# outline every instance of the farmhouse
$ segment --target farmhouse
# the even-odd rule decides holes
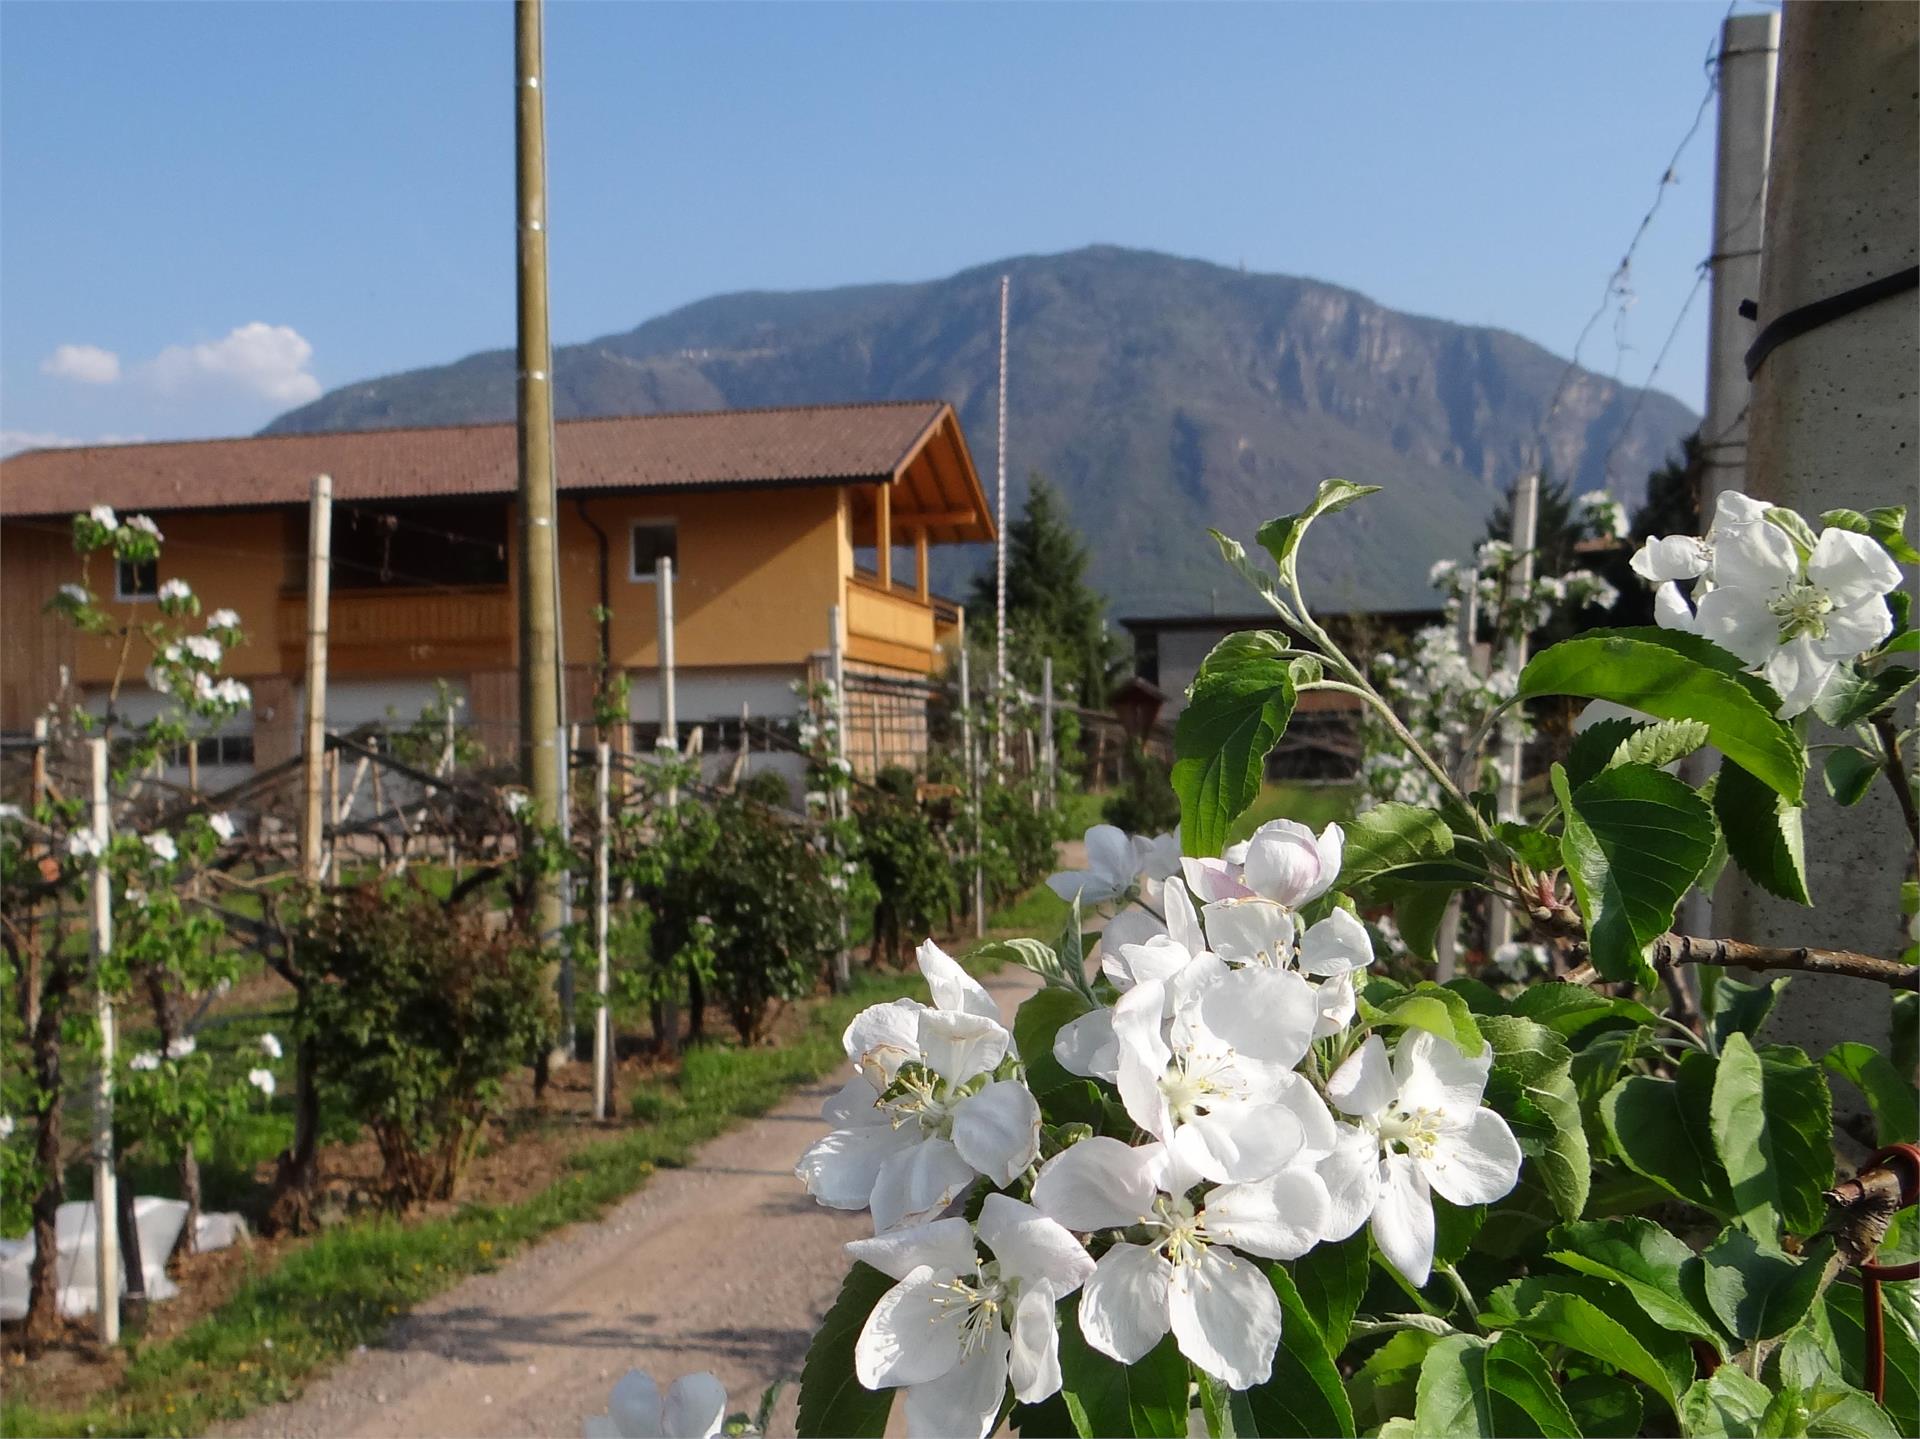
[[[117,642],[81,637],[41,608],[58,585],[84,578],[69,538],[68,517],[97,503],[153,516],[166,536],[159,564],[84,576],[115,612],[135,619],[167,580],[185,580],[206,607],[238,611],[247,635],[227,668],[252,687],[254,710],[202,745],[202,763],[269,766],[297,751],[307,605],[305,590],[309,484],[321,472],[333,477],[329,727],[414,719],[444,681],[463,702],[466,722],[490,752],[504,758],[517,746],[516,431],[510,423],[31,451],[0,464],[0,731],[23,732],[67,682],[98,707],[122,662]],[[952,406],[928,401],[573,420],[556,425],[562,642],[569,716],[589,717],[599,654],[629,676],[635,739],[647,744],[659,716],[656,560],[673,560],[677,715],[681,726],[793,715],[796,683],[821,670],[837,605],[849,673],[883,681],[924,681],[936,672],[961,613],[928,588],[929,547],[992,539],[992,517]],[[158,703],[139,683],[147,657],[131,655],[117,705],[138,720]]]

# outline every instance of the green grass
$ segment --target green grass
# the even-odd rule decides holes
[[[632,1096],[633,1111],[645,1126],[576,1152],[562,1177],[536,1196],[514,1204],[471,1204],[452,1216],[410,1224],[377,1218],[344,1224],[291,1251],[272,1270],[252,1276],[229,1302],[177,1338],[143,1349],[132,1359],[120,1388],[80,1411],[49,1410],[11,1399],[0,1410],[0,1434],[185,1435],[296,1394],[304,1382],[361,1343],[375,1343],[395,1316],[472,1273],[490,1268],[561,1225],[594,1219],[645,1182],[655,1168],[685,1165],[696,1147],[738,1121],[767,1112],[793,1086],[827,1074],[843,1059],[839,1035],[852,1015],[867,1005],[925,991],[917,974],[860,978],[853,992],[816,1005],[802,1034],[782,1047],[750,1050],[711,1044],[688,1050],[679,1075],[642,1085]]]
[[[1052,942],[1058,937],[1070,911],[1068,905],[1043,884],[1039,884],[1003,908],[990,912],[987,922],[991,931],[1014,931]]]
[[[1317,832],[1329,822],[1351,819],[1356,787],[1347,783],[1320,784],[1281,782],[1265,784],[1250,806],[1229,827],[1229,838],[1233,843],[1246,839],[1262,824],[1277,818],[1289,818],[1306,825]]]

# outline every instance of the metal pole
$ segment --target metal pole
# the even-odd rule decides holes
[[[100,1048],[95,1077],[92,1136],[93,1185],[98,1331],[102,1343],[117,1344],[120,1328],[119,1302],[121,1270],[118,1230],[117,1178],[113,1161],[113,1068],[115,1057],[115,1013],[101,971],[112,944],[112,889],[105,849],[112,826],[108,797],[108,742],[104,737],[89,740],[91,768],[91,828],[102,849],[91,865],[91,951],[96,1021],[100,1032]]]
[[[842,611],[838,604],[829,607],[829,666],[835,714],[834,758],[844,763],[846,756],[845,662]],[[833,986],[836,992],[845,993],[850,987],[850,955],[847,944],[846,914],[842,907],[840,942],[833,964]],[[836,797],[830,801],[829,814],[840,818],[839,783],[829,792]],[[836,846],[834,858],[841,858]]]
[[[307,583],[307,639],[304,700],[303,799],[300,857],[303,880],[311,886],[320,882],[323,863],[323,812],[322,803],[330,595],[331,477],[322,473],[312,481],[310,502]]]
[[[594,891],[596,964],[596,1002],[593,1056],[594,1070],[594,1115],[603,1121],[610,1118],[612,1046],[611,1020],[609,1004],[610,984],[609,942],[609,865],[610,831],[609,806],[611,745],[602,739],[596,746],[595,806],[596,810]]]
[[[660,738],[677,752],[678,740],[675,674],[673,563],[671,558],[663,556],[656,560],[656,587],[659,669],[659,712]]]
[[[1446,907],[1436,941],[1436,981],[1443,984],[1452,979],[1456,974],[1458,933],[1462,907],[1461,895],[1454,893]],[[1468,570],[1458,618],[1458,643],[1468,669],[1474,669],[1478,613],[1478,571],[1477,567]],[[1452,756],[1456,767],[1462,756]]]
[[[570,869],[560,876],[560,891],[562,924],[557,936],[559,947],[559,997],[562,1031],[558,1048],[569,1061],[575,1057],[577,1045],[575,1029],[575,999],[576,977],[572,949],[566,933],[573,923],[575,904],[574,878]],[[555,742],[560,758],[561,799],[559,829],[562,848],[571,851],[571,765],[578,738],[577,726],[556,726]]]
[[[1042,662],[1042,725],[1041,747],[1044,790],[1049,806],[1054,799],[1056,783],[1055,765],[1053,661],[1051,656],[1044,656]]]
[[[1006,761],[1005,723],[1005,692],[1007,681],[1006,586],[1007,478],[1007,367],[1010,276],[1002,275],[1000,287],[1000,321],[999,354],[996,528],[996,577],[995,760],[997,768],[1004,769]]]
[[[970,904],[973,911],[977,937],[985,934],[985,909],[981,854],[982,834],[976,737],[974,732],[971,696],[970,656],[966,637],[965,612],[963,607],[959,612],[957,630],[959,657],[959,681],[963,763],[969,806],[972,815]]]
[[[546,201],[542,31],[543,0],[515,0],[517,292],[517,395],[520,699],[519,727],[524,778],[533,801],[535,822],[547,831],[560,824],[562,804],[560,761],[556,584],[557,556],[552,429],[551,347],[548,320]],[[539,880],[536,931],[547,944],[565,925],[559,877],[545,875]],[[550,1061],[563,1063],[571,1042],[558,1046]]]
[[[1516,557],[1509,573],[1509,595],[1526,595],[1534,579],[1540,476],[1536,473],[1523,476],[1517,481],[1513,493],[1511,538]],[[1519,820],[1520,814],[1524,736],[1520,717],[1513,714],[1503,726],[1500,741],[1502,760],[1496,811],[1502,819]],[[1489,954],[1511,940],[1513,932],[1512,913],[1504,903],[1490,901]],[[1528,642],[1526,626],[1520,623],[1509,637],[1505,661],[1510,672],[1517,676],[1527,660]]]

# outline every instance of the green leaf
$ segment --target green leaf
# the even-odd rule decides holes
[[[1460,994],[1424,980],[1413,989],[1397,995],[1376,1006],[1368,1005],[1363,1016],[1378,1025],[1423,1029],[1451,1042],[1469,1057],[1480,1055],[1485,1046],[1485,1038],[1465,999]]]
[[[1245,664],[1286,659],[1286,652],[1294,647],[1289,636],[1277,631],[1246,630],[1230,633],[1216,643],[1202,661],[1195,675],[1194,683],[1229,672]]]
[[[1752,984],[1731,978],[1727,971],[1718,966],[1700,965],[1694,968],[1701,981],[1702,1005],[1712,1036],[1713,1047],[1717,1052],[1736,1033],[1752,1036],[1764,1022],[1790,981],[1787,976]]]
[[[1351,891],[1402,876],[1409,870],[1452,858],[1455,838],[1442,816],[1433,809],[1388,801],[1343,824],[1345,837],[1339,888]]]
[[[1235,1433],[1271,1439],[1352,1439],[1355,1429],[1351,1406],[1325,1339],[1286,1269],[1277,1263],[1264,1266],[1282,1311],[1281,1340],[1269,1381],[1234,1396]]]
[[[1659,769],[1699,749],[1709,741],[1710,729],[1704,722],[1690,719],[1661,721],[1638,730],[1621,743],[1607,761],[1606,769],[1626,764],[1643,764]]]
[[[1088,1346],[1078,1323],[1078,1294],[1061,1306],[1059,1313],[1059,1356],[1065,1402],[1079,1434],[1088,1439],[1117,1435],[1154,1436],[1158,1439],[1184,1439],[1188,1431],[1188,1367],[1171,1333],[1135,1364],[1122,1365]]]
[[[1727,761],[1720,768],[1712,806],[1729,853],[1741,870],[1770,892],[1795,904],[1811,904],[1806,885],[1801,806],[1770,790],[1740,765]]]
[[[1552,694],[1605,699],[1659,718],[1701,720],[1709,725],[1712,744],[1789,800],[1798,801],[1805,782],[1806,750],[1790,728],[1776,717],[1779,700],[1765,685],[1744,674],[1739,658],[1702,639],[1677,631],[1645,627],[1608,631],[1592,631],[1542,650],[1523,670],[1517,693],[1521,700]]]
[[[1530,1019],[1484,1014],[1477,1019],[1479,1029],[1495,1051],[1485,1102],[1506,1118],[1524,1154],[1538,1174],[1561,1219],[1578,1219],[1586,1203],[1591,1179],[1591,1158],[1578,1098],[1571,1076],[1571,1053],[1562,1039],[1547,1027]]]
[[[1642,1428],[1643,1406],[1639,1389],[1631,1382],[1616,1375],[1595,1373],[1568,1379],[1561,1385],[1561,1392],[1582,1434],[1593,1436],[1623,1436],[1640,1434]]]
[[[1519,1436],[1544,1436],[1548,1439],[1578,1439],[1578,1430],[1539,1351],[1519,1333],[1504,1333],[1492,1341],[1465,1334],[1441,1339],[1430,1348],[1422,1364],[1417,1387],[1413,1431],[1427,1439],[1515,1439]]]
[[[1301,1302],[1326,1340],[1328,1349],[1337,1355],[1346,1348],[1351,1323],[1366,1289],[1369,1273],[1369,1234],[1364,1226],[1359,1232],[1339,1243],[1320,1243],[1291,1265],[1292,1276]]]
[[[1425,1356],[1441,1336],[1423,1329],[1410,1329],[1391,1333],[1386,1342],[1369,1354],[1347,1384],[1358,1427],[1370,1428],[1413,1410],[1418,1373]]]
[[[1393,901],[1393,912],[1403,940],[1414,955],[1429,962],[1436,961],[1438,937],[1453,898],[1453,889],[1440,885],[1410,886]]]
[[[1772,1152],[1765,1111],[1764,1083],[1761,1062],[1745,1035],[1735,1033],[1721,1053],[1712,1093],[1711,1110],[1715,1148],[1727,1173],[1738,1222],[1756,1237],[1771,1238],[1779,1225],[1774,1201],[1777,1196],[1779,1176]]]
[[[1796,1235],[1811,1235],[1823,1228],[1828,1214],[1823,1196],[1835,1179],[1831,1094],[1821,1070],[1796,1046],[1762,1045],[1757,1051],[1762,1061],[1768,1129],[1779,1176],[1778,1201],[1783,1226]]]
[[[1079,1432],[1063,1396],[1058,1392],[1035,1405],[1015,1404],[1008,1418],[1009,1427],[1024,1439],[1075,1439]]]
[[[1792,509],[1772,505],[1765,513],[1765,520],[1787,534],[1792,541],[1803,564],[1817,544],[1817,537],[1805,518]]]
[[[1905,537],[1906,506],[1886,506],[1876,508],[1864,514],[1851,508],[1838,508],[1827,511],[1821,516],[1822,525],[1872,536],[1901,564],[1920,563],[1920,554]]]
[[[1677,1406],[1681,1386],[1694,1367],[1687,1341],[1650,1323],[1629,1296],[1598,1281],[1555,1277],[1516,1280],[1491,1294],[1482,1323],[1523,1333],[1541,1342],[1564,1346],[1630,1375],[1655,1392],[1670,1408]]]
[[[1920,1142],[1920,1092],[1897,1072],[1887,1058],[1872,1046],[1855,1041],[1838,1043],[1823,1056],[1822,1065],[1828,1070],[1849,1080],[1866,1097],[1876,1123],[1876,1143],[1881,1146]]]
[[[1589,987],[1558,981],[1547,981],[1530,985],[1512,1000],[1513,1014],[1543,1024],[1569,1041],[1599,1023],[1617,1027],[1657,1023],[1654,1013],[1638,1001],[1597,995]]]
[[[1176,726],[1172,785],[1179,799],[1185,852],[1191,855],[1217,855],[1225,845],[1228,826],[1258,794],[1266,756],[1285,731],[1295,703],[1294,683],[1284,659],[1247,659],[1196,680]]]
[[[1624,717],[1610,717],[1595,722],[1576,732],[1566,762],[1571,785],[1576,788],[1605,769],[1621,745],[1637,734],[1651,727],[1651,723]]]
[[[1885,1409],[1875,1403],[1871,1395],[1847,1385],[1828,1383],[1806,1394],[1804,1401],[1809,1439],[1899,1439],[1902,1433]]]
[[[1920,1434],[1920,1282],[1901,1282],[1882,1285],[1885,1368],[1885,1409],[1901,1435]],[[1827,1315],[1849,1384],[1863,1390],[1870,1386],[1861,1360],[1866,1350],[1862,1291],[1851,1279],[1832,1284],[1825,1296]]]
[[[1284,611],[1284,606],[1276,594],[1274,578],[1258,569],[1249,561],[1245,547],[1240,541],[1211,528],[1207,531],[1216,542],[1224,562],[1244,579],[1276,609]]]
[[[1036,973],[1045,974],[1058,967],[1058,960],[1053,949],[1040,940],[1028,937],[988,941],[973,948],[967,955],[968,961],[982,961],[996,963],[1013,963]]]
[[[1203,1372],[1195,1371],[1195,1377],[1208,1439],[1238,1439],[1239,1432],[1233,1411],[1234,1392],[1224,1383]]]
[[[1705,1295],[1715,1315],[1730,1334],[1746,1343],[1781,1335],[1801,1321],[1815,1299],[1826,1255],[1831,1251],[1832,1240],[1825,1238],[1810,1247],[1802,1258],[1791,1256],[1770,1243],[1763,1244],[1742,1229],[1725,1230],[1703,1253]]]
[[[1650,985],[1655,978],[1645,956],[1648,946],[1671,927],[1675,909],[1711,857],[1715,839],[1714,823],[1706,804],[1683,782],[1658,770],[1633,764],[1604,771],[1573,793],[1563,768],[1555,765],[1551,779],[1563,811],[1562,855],[1587,928],[1591,960],[1602,976],[1615,981],[1636,980]]]
[[[797,1433],[801,1439],[879,1439],[885,1433],[894,1395],[893,1390],[868,1391],[855,1377],[854,1346],[873,1308],[896,1281],[878,1270],[857,1261],[846,1277],[836,1301],[825,1316],[810,1345],[801,1376]]]
[[[1773,1397],[1770,1390],[1733,1365],[1723,1365],[1708,1378],[1697,1381],[1685,1392],[1678,1410],[1683,1432],[1691,1439],[1757,1439],[1762,1433],[1762,1420]]]
[[[1723,1215],[1731,1215],[1732,1203],[1727,1180],[1713,1144],[1710,1105],[1716,1062],[1704,1054],[1689,1052],[1681,1058],[1675,1080],[1633,1075],[1613,1087],[1601,1101],[1601,1114],[1611,1142],[1627,1166],[1682,1199]]]
[[[1856,665],[1843,665],[1835,673],[1814,702],[1813,711],[1825,722],[1837,728],[1849,728],[1891,708],[1898,699],[1920,679],[1920,671],[1904,666],[1887,666],[1871,674],[1863,673]]]
[[[1547,1257],[1575,1272],[1611,1281],[1624,1287],[1650,1319],[1665,1328],[1721,1344],[1716,1329],[1685,1299],[1683,1275],[1702,1266],[1693,1251],[1681,1240],[1655,1222],[1639,1215],[1569,1224],[1553,1231]]]
[[[1261,526],[1256,535],[1257,540],[1275,560],[1284,589],[1298,592],[1297,553],[1306,532],[1313,521],[1323,515],[1333,513],[1378,490],[1379,486],[1356,485],[1341,479],[1323,480],[1313,501],[1301,513],[1272,520]]]
[[[1826,1216],[1821,1194],[1834,1180],[1829,1140],[1831,1103],[1822,1077],[1797,1049],[1772,1048],[1757,1052],[1744,1034],[1734,1033],[1724,1044],[1713,1089],[1711,1108],[1715,1145],[1728,1177],[1736,1216],[1748,1233],[1769,1241],[1781,1225],[1802,1235],[1818,1229]]]
[[[1053,1056],[1054,1039],[1060,1028],[1087,1012],[1090,1006],[1084,996],[1070,991],[1050,988],[1036,991],[1020,1004],[1014,1019],[1014,1039],[1026,1070],[1028,1088],[1039,1095],[1080,1079],[1061,1068]]]
[[[1842,746],[1828,753],[1823,766],[1823,781],[1830,796],[1843,806],[1857,805],[1866,795],[1882,770],[1876,757],[1851,746]]]
[[[1559,869],[1561,863],[1557,838],[1536,826],[1503,821],[1495,826],[1497,836],[1520,860],[1535,870]]]

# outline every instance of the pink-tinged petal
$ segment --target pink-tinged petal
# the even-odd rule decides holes
[[[1044,1282],[1056,1296],[1065,1297],[1079,1288],[1093,1272],[1094,1262],[1082,1244],[1066,1228],[1033,1206],[997,1193],[987,1195],[978,1225],[979,1235],[999,1262],[1003,1275],[1025,1286]]]
[[[1023,1403],[1037,1403],[1059,1391],[1062,1381],[1058,1353],[1057,1299],[1050,1287],[1043,1283],[1021,1293],[1012,1318],[1009,1375],[1017,1399]]]
[[[1400,1106],[1412,1109],[1430,1109],[1463,1119],[1480,1106],[1492,1062],[1491,1047],[1484,1047],[1479,1055],[1469,1058],[1454,1044],[1425,1030],[1409,1030],[1399,1039],[1394,1058],[1394,1071],[1398,1084]]]
[[[1848,660],[1879,646],[1892,632],[1892,616],[1884,597],[1875,596],[1856,605],[1832,610],[1825,618],[1827,634],[1817,643],[1821,652],[1831,659]]]
[[[1698,601],[1695,633],[1729,651],[1748,665],[1758,665],[1765,662],[1779,644],[1780,622],[1767,606],[1768,592],[1756,589],[1716,588]]]
[[[1080,1298],[1079,1325],[1090,1346],[1123,1364],[1136,1363],[1150,1351],[1169,1331],[1169,1294],[1173,1267],[1154,1248],[1119,1242],[1100,1259]]]
[[[1292,915],[1280,905],[1265,899],[1222,900],[1207,904],[1203,911],[1210,950],[1224,959],[1239,964],[1258,964],[1285,968],[1291,964],[1296,928]]]
[[[1253,897],[1253,892],[1242,883],[1238,864],[1216,859],[1187,857],[1180,861],[1186,886],[1201,903]]]
[[[1383,1160],[1382,1182],[1371,1219],[1372,1235],[1381,1253],[1413,1286],[1424,1286],[1430,1276],[1434,1247],[1434,1220],[1428,1184],[1409,1155],[1392,1153]]]
[[[888,1125],[866,1125],[856,1128],[833,1130],[809,1147],[794,1169],[814,1199],[828,1207],[847,1210],[867,1209],[884,1164],[914,1142],[912,1135]]]
[[[882,1296],[865,1322],[855,1345],[856,1377],[869,1390],[927,1382],[949,1372],[961,1361],[960,1313],[945,1302],[954,1273],[920,1265]]]
[[[1331,883],[1334,876],[1324,874],[1321,843],[1307,827],[1291,820],[1280,819],[1260,826],[1248,841],[1244,881],[1257,895],[1293,908],[1320,893]]]
[[[871,1206],[877,1234],[934,1217],[972,1186],[978,1174],[949,1140],[927,1138],[890,1156],[881,1166],[872,1191]]]
[[[964,1218],[952,1217],[903,1228],[869,1238],[850,1241],[843,1247],[849,1257],[879,1270],[897,1281],[904,1280],[913,1270],[922,1266],[949,1273],[971,1272],[977,1262],[972,1228]]]
[[[1430,1186],[1454,1204],[1465,1206],[1494,1202],[1509,1193],[1517,1183],[1522,1161],[1521,1151],[1505,1119],[1492,1109],[1482,1107],[1473,1113],[1464,1125],[1442,1129],[1435,1137],[1432,1153],[1418,1163]]]
[[[1657,626],[1687,633],[1698,633],[1699,627],[1697,616],[1686,598],[1675,584],[1670,582],[1659,585],[1654,594],[1654,615]]]
[[[1043,1164],[1032,1192],[1035,1207],[1070,1230],[1088,1232],[1109,1228],[1123,1228],[1148,1218],[1158,1194],[1153,1168],[1161,1147],[1157,1143],[1134,1148],[1113,1137],[1095,1136],[1068,1147]]]
[[[1343,1062],[1328,1081],[1327,1092],[1334,1105],[1346,1114],[1358,1117],[1369,1117],[1382,1112],[1398,1093],[1398,1085],[1384,1044],[1377,1034],[1372,1034]]]
[[[656,1383],[646,1372],[635,1369],[627,1372],[614,1386],[609,1403],[609,1416],[620,1435],[655,1435],[663,1432],[663,1402]]]
[[[1877,599],[1900,587],[1902,575],[1897,564],[1881,545],[1869,536],[1831,527],[1821,534],[1807,564],[1808,580],[1829,595],[1837,609],[1849,609]]]
[[[964,1161],[999,1185],[1009,1185],[1037,1159],[1041,1115],[1036,1099],[1018,1080],[994,1081],[960,1102],[953,1112],[952,1141]]]
[[[922,1009],[916,1031],[919,1051],[927,1066],[949,1082],[960,1084],[996,1068],[1011,1048],[1011,1036],[997,1019],[945,1009]]]
[[[1777,526],[1769,522],[1737,525],[1715,539],[1714,579],[1717,586],[1751,590],[1763,594],[1770,594],[1792,583],[1799,575],[1799,557],[1789,537]]]
[[[1290,1071],[1307,1053],[1318,1013],[1311,987],[1297,973],[1261,966],[1233,970],[1201,994],[1197,1007],[1199,1023],[1232,1050],[1239,1057]]]
[[[1169,1297],[1169,1319],[1182,1353],[1200,1369],[1235,1389],[1245,1389],[1268,1381],[1282,1329],[1281,1311],[1269,1280],[1256,1264],[1217,1247],[1204,1250],[1196,1263],[1175,1266]]]
[[[1331,1201],[1326,1185],[1317,1173],[1303,1167],[1290,1167],[1263,1181],[1215,1187],[1204,1198],[1204,1223],[1210,1237],[1249,1254],[1269,1259],[1295,1259],[1320,1242],[1331,1214]]]
[[[664,1439],[714,1439],[724,1428],[728,1404],[725,1388],[712,1373],[702,1371],[682,1375],[670,1385],[664,1408],[662,1434]]]
[[[998,1005],[986,989],[955,960],[929,938],[917,948],[916,958],[938,1009],[974,1014],[998,1022],[1000,1015]]]
[[[1064,1025],[1056,1033],[1053,1048],[1054,1059],[1069,1073],[1113,1082],[1117,1078],[1119,1058],[1118,1041],[1114,1033],[1111,1010],[1105,1007],[1091,1011]]]
[[[987,1439],[999,1414],[1007,1386],[1011,1340],[1005,1329],[992,1325],[979,1349],[938,1378],[908,1387],[904,1396],[904,1416],[909,1439]]]
[[[1338,1242],[1352,1236],[1372,1215],[1384,1178],[1378,1139],[1366,1130],[1344,1125],[1331,1155],[1317,1163],[1317,1171],[1328,1191],[1330,1208],[1322,1238],[1327,1242]]]
[[[1763,678],[1782,700],[1777,714],[1784,719],[1794,718],[1812,706],[1839,668],[1839,662],[1822,653],[1820,646],[1809,636],[1803,634],[1782,645],[1769,656],[1762,671]]]
[[[1374,958],[1371,940],[1364,924],[1352,912],[1336,907],[1329,915],[1306,930],[1300,940],[1300,967],[1307,974],[1321,976],[1345,974],[1370,964]]]

